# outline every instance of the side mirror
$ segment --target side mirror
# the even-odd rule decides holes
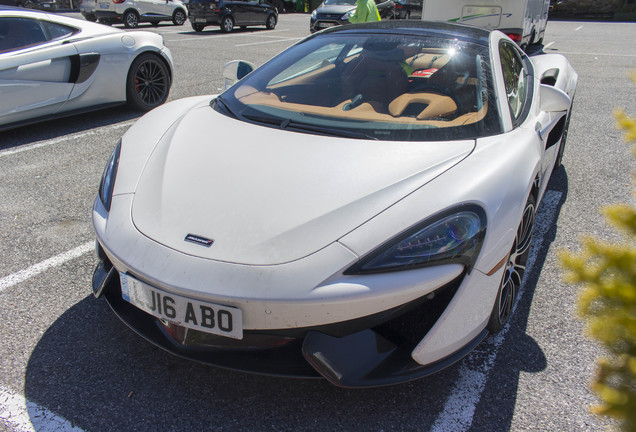
[[[240,60],[236,60],[226,63],[223,67],[222,72],[224,80],[224,89],[227,89],[254,70],[254,65],[248,62]]]
[[[547,112],[556,112],[567,111],[571,104],[571,98],[566,93],[559,89],[549,85],[541,84],[539,89],[540,107],[541,110]]]

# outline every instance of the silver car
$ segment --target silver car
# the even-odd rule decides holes
[[[160,35],[149,32],[127,32],[82,20],[35,11],[0,7],[0,130],[38,121],[125,103],[136,109],[146,111],[164,103],[168,97],[173,75],[173,64],[171,54]]]

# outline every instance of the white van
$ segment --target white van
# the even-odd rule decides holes
[[[498,29],[505,33],[524,49],[529,45],[536,43],[542,43],[547,23],[550,0],[423,0],[422,20],[427,20],[456,22],[468,24],[491,29]]]

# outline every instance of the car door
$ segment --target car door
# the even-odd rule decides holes
[[[0,124],[12,123],[31,118],[54,114],[67,100],[73,88],[72,75],[72,58],[77,56],[77,51],[73,44],[64,43],[65,36],[69,36],[78,30],[69,27],[30,18],[14,17],[0,17]]]
[[[264,1],[256,0],[249,0],[250,7],[251,21],[254,24],[261,24],[259,25],[265,24],[268,14],[269,4]]]
[[[138,0],[138,5],[142,14],[149,17],[150,16],[162,17],[171,16],[172,12],[172,1],[168,0]]]
[[[240,1],[236,1],[226,2],[226,6],[230,9],[235,22],[237,26],[249,24],[251,23],[253,13],[250,10],[250,4],[246,1]]]
[[[563,114],[538,111],[538,115],[533,115],[531,111],[533,100],[535,96],[534,81],[532,66],[525,53],[521,51],[517,44],[509,41],[501,41],[500,46],[500,57],[507,98],[513,127],[528,127],[534,129],[544,149],[544,154],[542,159],[541,174],[541,179],[548,179],[559,147],[548,141],[549,133]],[[545,183],[540,187],[545,188]]]

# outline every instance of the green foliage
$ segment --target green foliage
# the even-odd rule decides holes
[[[623,233],[625,241],[619,244],[612,244],[589,238],[583,240],[582,250],[579,254],[561,253],[561,261],[567,272],[567,281],[583,285],[583,289],[579,297],[579,314],[587,323],[586,327],[589,335],[603,344],[608,349],[609,357],[599,360],[597,375],[592,387],[601,400],[601,405],[592,408],[598,414],[612,416],[620,420],[624,431],[636,432],[636,208],[628,205],[616,205],[605,208],[603,212],[607,220]],[[615,113],[618,126],[624,130],[627,141],[636,141],[636,118],[629,118],[621,109]],[[631,77],[636,83],[636,73]]]

